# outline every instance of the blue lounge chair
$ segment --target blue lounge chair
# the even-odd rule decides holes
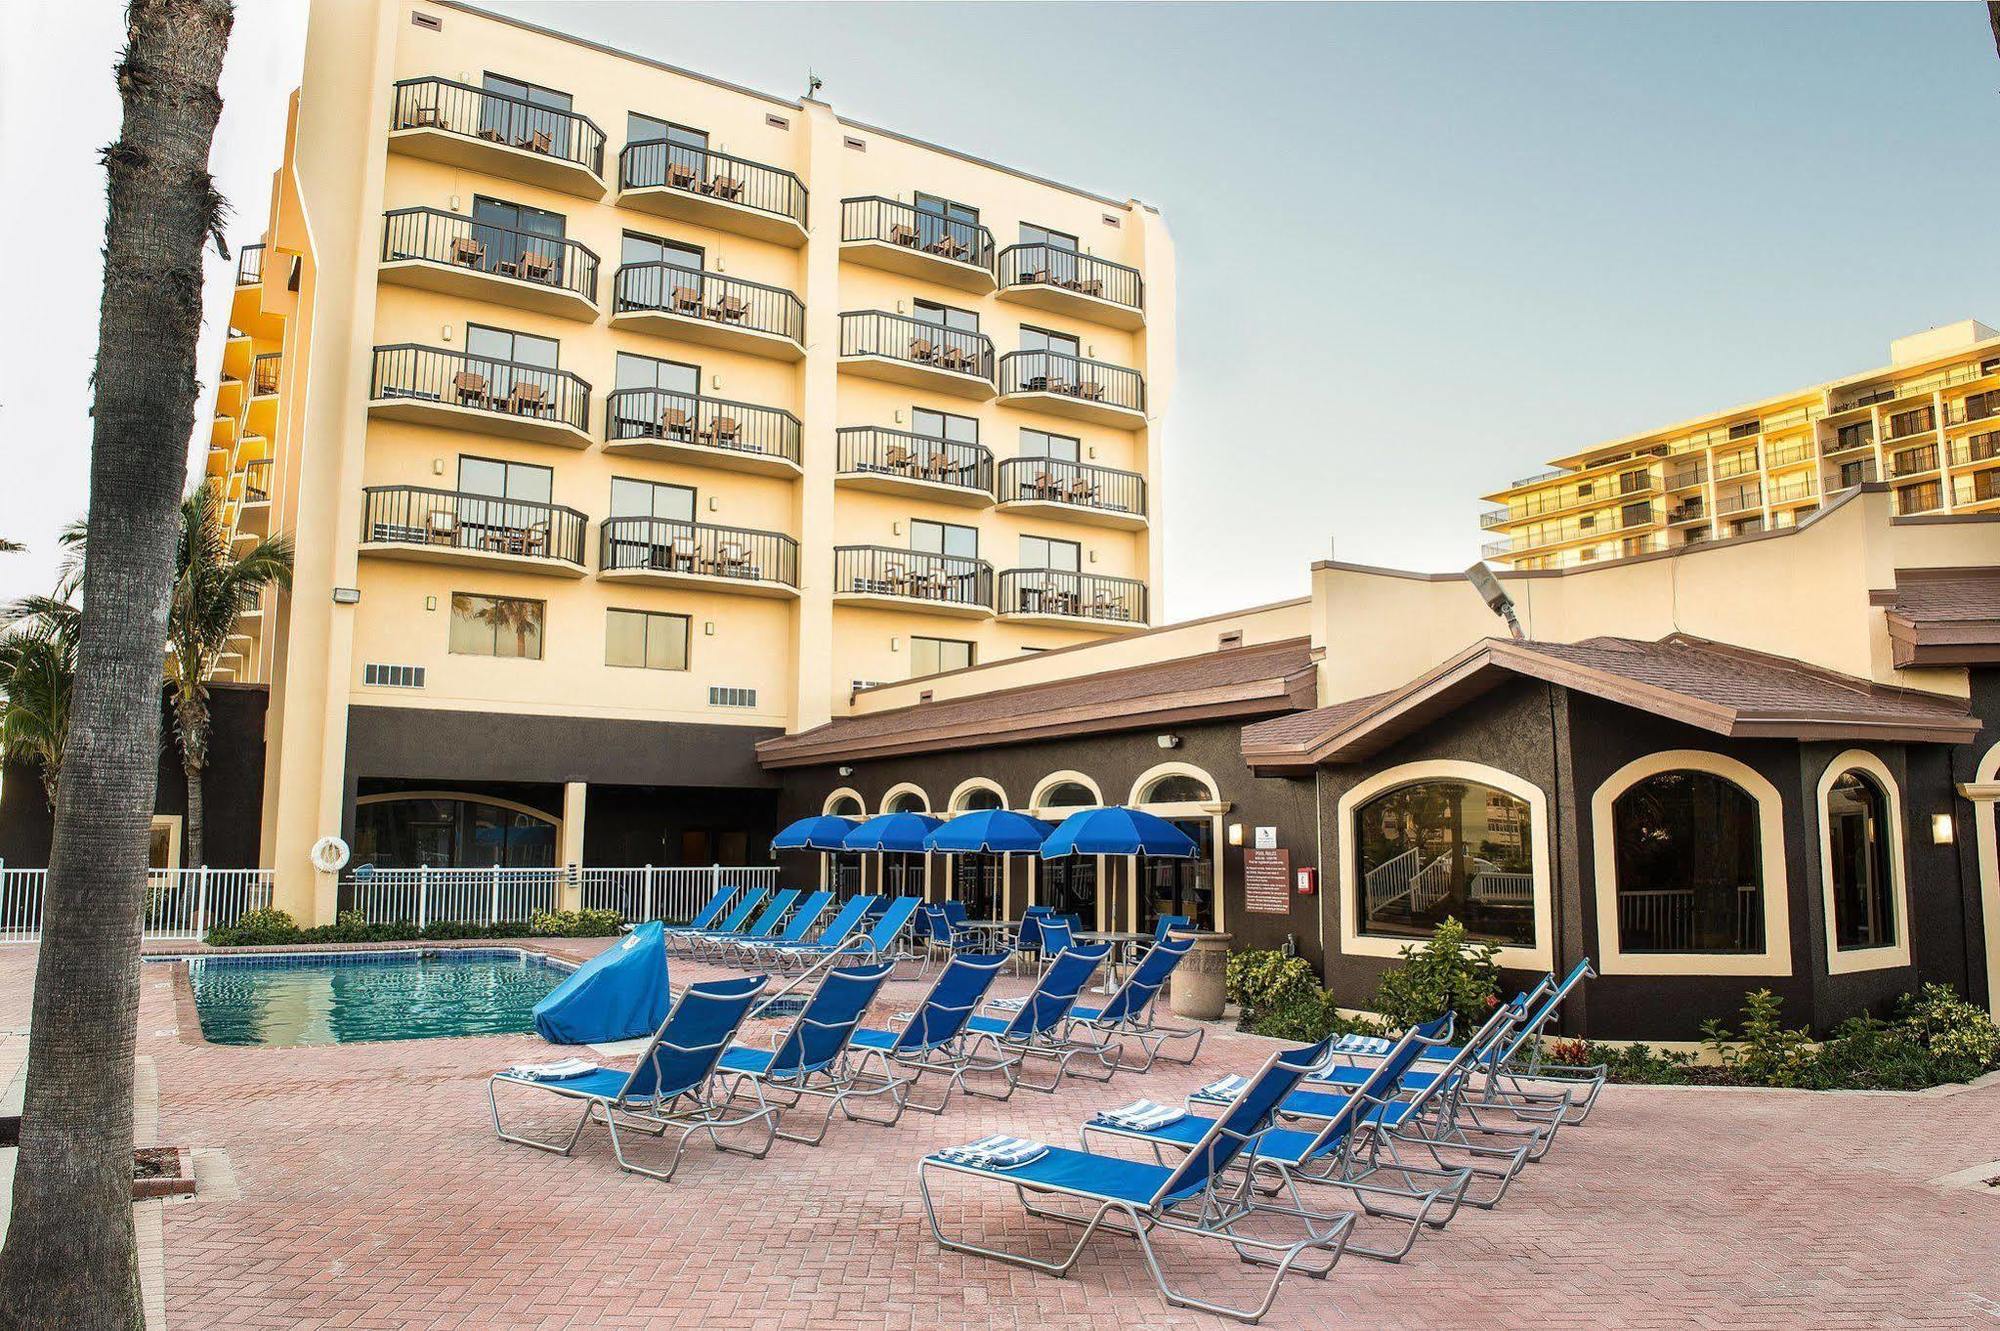
[[[748,957],[753,948],[801,941],[818,921],[833,898],[833,893],[821,890],[806,895],[792,912],[781,930],[763,938],[746,935],[721,936],[708,935],[713,941],[713,960],[739,962]]]
[[[1032,961],[1038,965],[1042,957],[1040,922],[1051,915],[1053,908],[1043,905],[1031,905],[1026,908],[1020,921],[1015,929],[1015,939],[1017,971],[1026,963]]]
[[[588,1068],[566,1075],[545,1078],[502,1072],[489,1079],[489,1101],[495,1129],[500,1139],[563,1155],[572,1154],[585,1126],[595,1117],[605,1125],[620,1168],[664,1181],[674,1176],[691,1136],[705,1131],[716,1148],[760,1158],[769,1152],[776,1126],[776,1114],[765,1106],[747,1111],[730,1105],[713,1084],[718,1062],[767,981],[766,977],[740,977],[692,984],[680,997],[629,1073],[610,1068]],[[505,1131],[497,1101],[498,1087],[527,1088],[581,1103],[582,1112],[566,1140],[545,1140]],[[636,1164],[626,1154],[620,1123],[626,1129],[661,1138],[677,1133],[672,1158],[664,1169]],[[719,1133],[762,1123],[762,1142],[753,1148],[726,1143]]]
[[[866,1010],[894,968],[894,961],[833,969],[825,975],[781,1041],[770,1051],[735,1044],[722,1053],[717,1075],[731,1083],[731,1099],[740,1099],[747,1091],[759,1109],[778,1112],[776,1136],[814,1146],[824,1138],[836,1108],[856,1119],[846,1101],[889,1093],[890,1087],[857,1083],[846,1053]],[[825,1114],[815,1133],[808,1135],[783,1130],[783,1111],[797,1108],[807,1096],[827,1101]]]
[[[979,1015],[969,1020],[968,1047],[989,1046],[994,1056],[980,1065],[982,1070],[1001,1072],[1008,1090],[996,1098],[1009,1098],[1016,1085],[1051,1093],[1072,1070],[1093,1080],[1108,1080],[1123,1050],[1115,1042],[1108,1045],[1078,1045],[1065,1038],[1064,1027],[1084,985],[1109,956],[1110,943],[1071,947],[1055,956],[1044,970],[1035,988],[1008,1017]],[[1020,1073],[1027,1057],[1050,1060],[1054,1073],[1047,1085],[1021,1079]],[[1071,1061],[1086,1054],[1096,1058],[1104,1071],[1101,1077],[1070,1068]],[[966,1085],[968,1093],[991,1094]]]
[[[687,925],[665,925],[664,930],[669,935],[703,932],[715,926],[736,890],[733,886],[717,888],[707,903],[702,906]]]
[[[855,896],[847,900],[813,940],[781,939],[768,942],[744,942],[737,946],[737,956],[753,966],[771,969],[794,963],[803,955],[809,960],[823,955],[852,936],[877,898],[870,896]]]
[[[1172,930],[1178,929],[1185,930],[1190,928],[1192,923],[1189,917],[1178,915],[1163,915],[1157,919],[1154,937],[1155,941],[1164,941]]]
[[[692,940],[697,937],[739,934],[746,922],[766,895],[764,889],[752,887],[745,890],[743,895],[713,928],[703,930],[685,929],[667,931],[665,941],[670,952],[678,942],[685,951],[692,952]]]
[[[920,1189],[934,1238],[944,1248],[1011,1263],[1060,1277],[1072,1270],[1087,1243],[1100,1229],[1137,1241],[1153,1280],[1167,1302],[1253,1322],[1270,1310],[1284,1276],[1295,1269],[1322,1277],[1338,1262],[1353,1220],[1289,1244],[1237,1231],[1237,1227],[1256,1216],[1248,1171],[1230,1170],[1231,1163],[1269,1127],[1274,1109],[1324,1055],[1324,1045],[1273,1053],[1230,1107],[1216,1117],[1175,1165],[1147,1162],[1053,1146],[1018,1164],[982,1163],[946,1153],[927,1155],[919,1164]],[[1030,1215],[1082,1228],[1074,1247],[1060,1260],[1051,1261],[946,1237],[940,1224],[931,1181],[940,1174],[1011,1186]],[[1174,1287],[1165,1276],[1152,1235],[1162,1231],[1225,1242],[1246,1260],[1260,1258],[1276,1268],[1260,1299],[1240,1307]],[[1323,1265],[1303,1265],[1308,1254],[1325,1254]]]
[[[1077,1027],[1110,1039],[1129,1037],[1140,1046],[1142,1062],[1117,1062],[1117,1070],[1147,1072],[1162,1056],[1173,1062],[1192,1063],[1197,1056],[1206,1031],[1201,1028],[1164,1025],[1155,1021],[1154,1012],[1166,981],[1192,946],[1191,938],[1164,938],[1154,943],[1118,989],[1101,1007],[1074,1006],[1070,1015],[1072,1038],[1077,1038]],[[1163,1048],[1174,1039],[1192,1039],[1184,1055],[1166,1055]]]
[[[1067,917],[1050,915],[1039,918],[1038,924],[1040,952],[1044,962],[1077,945],[1074,936],[1074,926]]]
[[[818,942],[781,949],[781,954],[787,962],[809,964],[836,953],[848,964],[886,960],[893,962],[907,959],[912,955],[905,945],[904,937],[921,901],[913,897],[898,897],[886,901],[880,911],[862,932],[854,932],[838,943]]]
[[[1482,1103],[1507,1107],[1524,1119],[1579,1125],[1588,1117],[1606,1081],[1606,1065],[1570,1066],[1543,1061],[1545,1031],[1564,1001],[1584,981],[1597,975],[1588,957],[1581,959],[1560,982],[1553,985],[1539,1007],[1524,1020],[1516,1034],[1506,1042],[1489,1069],[1482,1090]]]
[[[774,894],[765,902],[755,918],[740,933],[718,930],[695,933],[682,936],[690,952],[696,954],[704,952],[717,954],[732,941],[758,939],[770,936],[777,930],[785,914],[798,899],[801,893],[795,889],[785,889]]]
[[[921,1004],[898,1031],[863,1027],[853,1038],[856,1075],[876,1074],[898,1088],[891,1093],[896,1105],[894,1118],[867,1120],[894,1124],[908,1107],[941,1115],[954,1089],[964,1087],[967,1072],[996,1070],[992,1065],[979,1063],[968,1051],[967,1026],[1009,955],[1005,953],[956,953],[949,960]],[[920,1103],[911,1095],[926,1075],[943,1075],[948,1080],[936,1104]]]

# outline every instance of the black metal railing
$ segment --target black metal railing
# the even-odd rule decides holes
[[[397,81],[392,88],[392,130],[433,129],[517,148],[575,163],[603,176],[605,134],[589,117],[434,76]]]
[[[1962,424],[2000,416],[2000,390],[1991,390],[1971,395],[1949,405],[1949,420],[1950,424]]]
[[[714,150],[663,140],[647,140],[629,143],[619,152],[619,181],[621,189],[668,187],[792,220],[806,227],[807,189],[793,172]]]
[[[1968,476],[1954,477],[1954,504],[1961,505],[1988,502],[2000,497],[2000,471],[1985,471]]]
[[[1935,510],[1942,506],[1942,490],[1938,481],[1929,481],[1895,491],[1895,505],[1897,515],[1902,516],[1918,514]]]
[[[382,252],[383,262],[421,260],[566,290],[595,303],[600,260],[590,248],[572,240],[490,224],[435,208],[417,207],[386,212]]]
[[[837,471],[843,475],[885,475],[929,482],[993,494],[994,462],[991,450],[974,443],[947,440],[889,428],[865,426],[840,428],[837,432]]]
[[[1063,504],[1107,512],[1144,515],[1146,511],[1146,485],[1144,476],[1129,471],[1045,457],[1019,457],[1001,462],[999,501],[1037,501]]]
[[[1143,624],[1147,622],[1147,587],[1143,581],[1063,570],[1043,568],[1006,570],[1000,574],[999,614],[1048,615],[1124,623]]]
[[[1763,491],[1761,482],[1754,482],[1746,486],[1741,486],[1732,491],[1717,493],[1715,506],[1718,514],[1728,515],[1761,508],[1763,503]]]
[[[919,319],[882,311],[841,312],[840,356],[874,356],[968,374],[992,382],[994,377],[994,349],[990,338],[979,332],[948,328]]]
[[[1140,271],[1125,265],[1048,244],[1019,244],[1002,249],[999,256],[999,283],[1002,288],[1039,285],[1054,286],[1137,310],[1143,309],[1144,289]]]
[[[880,195],[842,199],[842,242],[878,241],[983,269],[990,274],[994,271],[994,239],[989,229],[977,223],[944,217]]]
[[[1831,453],[1871,446],[1874,441],[1874,428],[1872,420],[1840,427],[1836,432],[1836,438],[1825,451]]]
[[[270,480],[272,464],[271,459],[260,459],[247,463],[244,469],[245,481],[245,501],[249,503],[267,502],[270,497]]]
[[[835,547],[835,593],[878,595],[988,609],[993,607],[993,567],[984,560],[876,546]]]
[[[798,585],[798,544],[792,537],[773,532],[734,528],[662,518],[641,516],[607,518],[601,525],[600,570],[605,571],[646,570],[762,582],[775,582],[794,587]]]
[[[590,385],[571,372],[412,344],[375,347],[371,392],[373,400],[412,399],[506,415],[561,422],[581,431],[588,429]]]
[[[1702,485],[1707,480],[1708,472],[1706,464],[1698,462],[1692,466],[1674,471],[1665,478],[1665,487],[1668,491]]]
[[[1713,475],[1716,480],[1724,480],[1754,473],[1760,469],[1760,461],[1759,450],[1753,448],[1744,452],[1716,460],[1713,466]]]
[[[793,414],[780,409],[652,388],[618,389],[607,395],[605,439],[609,442],[654,439],[694,444],[730,452],[778,457],[796,464],[800,461],[800,422]]]
[[[586,515],[566,507],[469,493],[408,486],[365,488],[362,539],[367,543],[436,547],[548,559],[583,567]]]
[[[238,253],[236,272],[236,284],[239,286],[261,284],[266,247],[263,243],[255,243],[241,248]]]
[[[790,290],[657,261],[624,264],[616,276],[616,308],[618,312],[653,311],[783,336],[803,345],[805,309],[802,302]]]
[[[1934,444],[1891,454],[1889,471],[1892,477],[1902,477],[1935,470],[1939,467],[1939,450]]]
[[[999,391],[1003,394],[1023,392],[1047,392],[1140,412],[1145,411],[1145,385],[1138,370],[1051,351],[1017,351],[1001,357]]]
[[[251,386],[253,396],[262,396],[274,394],[278,391],[282,366],[282,353],[266,353],[255,356],[252,363]]]
[[[1704,501],[1696,499],[1668,508],[1665,521],[1672,524],[1702,519],[1707,516]]]
[[[1989,431],[1968,436],[1954,442],[1951,447],[1951,458],[1954,466],[1966,466],[2000,456],[2000,431]]]

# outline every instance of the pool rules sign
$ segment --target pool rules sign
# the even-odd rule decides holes
[[[1291,907],[1291,876],[1289,852],[1275,847],[1275,835],[1267,839],[1263,834],[1267,829],[1258,828],[1257,844],[1244,854],[1245,907],[1251,913],[1289,914]]]

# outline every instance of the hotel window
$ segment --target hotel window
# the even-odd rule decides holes
[[[915,552],[934,554],[958,558],[978,558],[978,530],[973,527],[926,520],[912,520],[910,524],[910,549]]]
[[[1428,938],[1446,916],[1458,918],[1472,938],[1507,945],[1535,945],[1535,894],[1531,811],[1528,802],[1507,792],[1473,781],[1430,780],[1394,787],[1360,805],[1354,813],[1357,914],[1362,934],[1403,938]]]
[[[888,813],[928,813],[927,798],[918,790],[906,790],[899,793],[888,802],[884,811]]]
[[[1653,511],[1650,502],[1640,502],[1624,505],[1620,511],[1620,526],[1626,528],[1648,525],[1653,520]]]
[[[979,332],[979,317],[976,312],[925,300],[913,300],[912,305],[912,317],[919,321],[952,330],[975,333]]]
[[[1762,833],[1758,800],[1734,782],[1709,772],[1671,769],[1645,778],[1621,793],[1612,805],[1612,822],[1619,948],[1622,953],[1761,953],[1765,949]]]
[[[1065,780],[1044,792],[1041,802],[1043,807],[1056,808],[1087,808],[1099,806],[1100,801],[1090,788],[1079,782]]]
[[[1075,463],[1080,461],[1080,439],[1033,429],[1023,428],[1020,432],[1020,455],[1024,457],[1041,457],[1053,460]]]
[[[1047,280],[1058,285],[1065,285],[1075,280],[1079,263],[1075,257],[1079,248],[1078,239],[1075,235],[1023,222],[1020,228],[1020,240],[1023,245],[1037,245],[1045,247],[1035,263],[1023,266],[1033,269],[1046,269]]]
[[[653,389],[686,396],[698,395],[700,389],[701,371],[698,365],[676,362],[620,351],[615,357],[615,385],[617,389]]]
[[[698,492],[690,487],[614,476],[611,484],[609,518],[652,518],[685,523],[693,523]]]
[[[557,387],[555,372],[559,367],[559,344],[557,340],[484,325],[468,324],[465,333],[465,346],[468,365],[474,373],[483,373],[488,380],[486,391],[491,399],[505,399],[513,393],[516,384],[527,384],[539,387],[544,400],[554,401]]]
[[[695,155],[705,153],[708,147],[708,136],[705,132],[635,112],[628,112],[626,140],[627,145],[666,143]]]
[[[1074,573],[1081,571],[1081,545],[1076,542],[1022,534],[1019,540],[1020,566],[1025,569],[1046,570]]]
[[[540,601],[454,592],[452,596],[448,651],[455,654],[537,660],[542,658],[545,603]]]
[[[1848,488],[1874,480],[1874,466],[1872,460],[1864,459],[1840,464],[1839,473],[1839,487]]]
[[[620,261],[623,265],[662,263],[672,268],[698,272],[703,268],[705,250],[699,247],[681,244],[641,233],[624,232],[621,239]]]
[[[1025,352],[1050,352],[1074,358],[1080,354],[1080,342],[1076,337],[1023,324],[1020,328],[1019,349]]]
[[[1897,438],[1911,434],[1933,431],[1935,427],[1935,412],[1931,405],[1890,415],[1890,437]]]
[[[1896,944],[1892,857],[1896,852],[1889,799],[1876,777],[1855,768],[1842,773],[1828,790],[1825,813],[1830,851],[1834,946],[1840,950],[1888,947]]]
[[[498,500],[546,505],[551,503],[553,470],[549,467],[462,455],[458,461],[458,489],[461,493]],[[461,512],[461,521],[476,523],[484,519]],[[496,525],[508,525],[495,513]]]
[[[978,235],[979,213],[977,208],[943,198],[918,192],[914,197],[920,243],[926,250],[936,246],[939,250],[955,247],[958,258],[982,260]],[[954,247],[948,247],[939,243],[948,236]]]
[[[477,195],[473,200],[471,233],[485,257],[477,266],[485,271],[499,271],[512,277],[520,274],[520,256],[532,251],[553,262],[549,281],[561,286],[566,220],[562,214]]]
[[[691,419],[700,388],[701,374],[699,366],[654,358],[620,351],[615,359],[615,387],[620,395],[608,399],[607,411],[614,413],[613,429],[617,438],[624,439],[666,433],[672,423],[665,414],[676,410]],[[677,437],[683,437],[693,429],[687,425]]]
[[[682,614],[610,609],[606,621],[606,662],[607,666],[679,671],[688,669],[690,617]]]
[[[911,659],[912,677],[921,677],[943,672],[968,668],[975,663],[975,648],[973,642],[920,636],[912,636],[911,641]]]
[[[913,407],[911,415],[912,432],[928,438],[960,443],[977,444],[979,437],[979,424],[978,419],[925,408]]]
[[[499,75],[485,72],[482,82],[483,91],[495,95],[481,98],[480,134],[514,146],[531,145],[563,158],[570,155],[572,100],[570,94]]]
[[[1873,436],[1873,423],[1869,420],[1840,427],[1837,432],[1836,447],[1838,451],[1864,446],[1872,442]]]

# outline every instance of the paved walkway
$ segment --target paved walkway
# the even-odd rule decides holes
[[[183,1041],[168,967],[146,967],[139,1047],[159,1068],[161,1139],[225,1151],[237,1186],[163,1209],[169,1320],[177,1327],[514,1328],[650,1327],[1061,1328],[1227,1326],[1160,1302],[1127,1245],[1101,1242],[1067,1281],[939,1251],[927,1234],[913,1176],[921,1154],[1001,1128],[1066,1142],[1091,1109],[1144,1095],[1163,1100],[1257,1060],[1270,1043],[1228,1032],[1210,1039],[1198,1064],[1000,1103],[958,1101],[942,1119],[912,1114],[895,1130],[840,1123],[821,1149],[781,1144],[761,1163],[697,1149],[670,1185],[619,1173],[597,1136],[569,1160],[499,1143],[491,1135],[481,1080],[492,1067],[549,1054],[533,1037],[488,1037],[305,1049],[225,1048]],[[1267,1325],[1325,1327],[2000,1326],[2000,1190],[1929,1182],[2000,1156],[2000,1083],[1953,1095],[1887,1096],[1610,1088],[1592,1119],[1526,1175],[1498,1213],[1467,1212],[1400,1266],[1346,1260],[1327,1282],[1289,1281]],[[0,949],[0,1029],[25,1023],[32,957]],[[1026,1229],[1008,1194],[959,1190],[986,1232],[1018,1241]],[[1203,1284],[1240,1298],[1254,1281],[1236,1262],[1198,1253]],[[884,1011],[906,1007],[919,986],[903,982],[884,996]]]

